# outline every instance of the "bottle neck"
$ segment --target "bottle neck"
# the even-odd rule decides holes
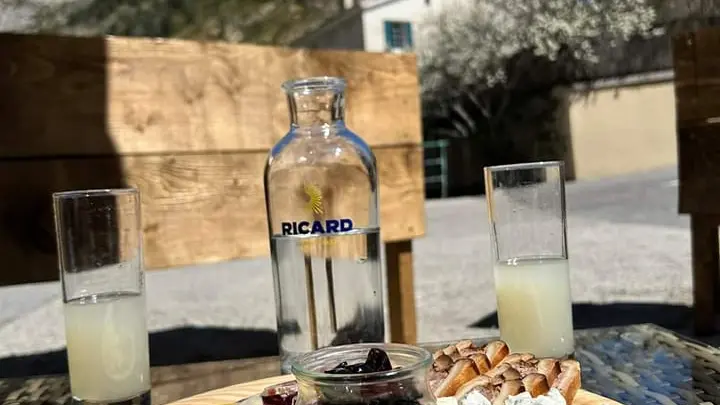
[[[290,116],[291,126],[295,128],[314,128],[332,126],[344,123],[344,92],[336,89],[323,89],[321,90],[289,91],[287,94]]]

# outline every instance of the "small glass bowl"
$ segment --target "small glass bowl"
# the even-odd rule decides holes
[[[415,346],[400,344],[364,343],[329,347],[312,352],[291,360],[291,370],[298,382],[298,396],[295,405],[430,405],[435,402],[427,384],[427,376],[433,357],[428,351]],[[371,348],[381,349],[388,354],[393,370],[361,374],[330,374],[323,372],[332,369],[342,362],[352,364],[365,362]]]

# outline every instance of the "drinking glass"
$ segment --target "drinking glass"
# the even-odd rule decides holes
[[[112,189],[59,192],[53,194],[53,202],[59,265],[62,283],[68,362],[72,395],[76,403],[92,405],[101,404],[150,404],[150,381],[143,270],[139,196],[136,189]]]
[[[545,162],[485,167],[486,197],[491,234],[494,265],[494,280],[497,299],[497,309],[501,337],[509,346],[512,352],[530,352],[539,357],[565,357],[574,355],[572,307],[567,247],[564,166],[562,161]]]

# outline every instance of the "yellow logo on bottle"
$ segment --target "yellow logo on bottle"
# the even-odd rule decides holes
[[[310,183],[306,183],[304,186],[304,191],[307,198],[306,208],[308,212],[312,213],[316,215],[320,215],[324,213],[323,204],[323,198],[322,191],[317,185]]]
[[[322,190],[317,184],[309,183],[303,183],[303,192],[305,196],[305,211],[313,216],[313,220],[290,221],[281,223],[281,231],[283,236],[294,235],[310,235],[343,233],[353,230],[353,221],[349,218],[330,218],[320,219],[325,213],[324,200]]]

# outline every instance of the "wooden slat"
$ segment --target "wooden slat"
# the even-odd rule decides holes
[[[685,127],[705,124],[708,119],[720,117],[720,29],[705,29],[692,33],[685,33],[674,38],[673,45],[675,84],[677,107],[677,118],[680,126]]]
[[[239,400],[261,393],[265,387],[283,382],[290,381],[293,379],[293,375],[286,375],[258,380],[242,384],[239,384],[216,390],[211,391],[173,402],[169,405],[226,405],[231,404]],[[601,396],[581,389],[577,393],[572,405],[622,405],[617,402]]]
[[[695,33],[695,77],[697,97],[695,104],[695,109],[694,118],[703,120],[713,118],[720,117],[720,74],[718,70],[720,66],[720,31],[715,29],[699,31]]]
[[[692,33],[685,33],[673,38],[674,80],[674,84],[676,103],[676,112],[678,122],[691,121],[694,119],[694,114],[697,95],[696,70],[695,55],[696,51],[695,42],[695,35]]]
[[[720,126],[710,125],[712,126],[698,126],[687,128],[678,128],[677,132],[678,146],[679,213],[693,213],[720,214],[720,205],[716,203],[720,197]]]
[[[391,342],[413,344],[417,343],[417,326],[414,289],[414,282],[412,248],[412,240],[386,243],[387,276],[389,311],[390,335]]]
[[[715,312],[720,302],[717,298],[719,265],[718,230],[720,223],[720,206],[716,203],[720,196],[720,29],[714,28],[678,36],[673,42],[677,117],[679,200],[679,213],[691,214],[692,260],[695,332],[700,335],[713,334],[715,326]]]
[[[678,36],[673,40],[677,121],[679,192],[679,213],[720,214],[720,206],[715,202],[720,196],[720,29],[708,29],[692,33],[686,33]]]
[[[0,284],[57,279],[50,196],[53,191],[75,189],[132,186],[138,187],[142,198],[145,262],[150,269],[267,255],[268,242],[262,178],[266,152],[244,153],[193,154],[169,156],[140,156],[17,161],[0,161],[0,246],[5,263],[0,272]],[[396,146],[376,149],[380,186],[382,238],[386,241],[405,240],[424,234],[424,186],[422,174],[422,151],[420,146]]]
[[[694,326],[696,335],[707,336],[715,333],[715,312],[718,290],[718,274],[720,270],[719,259],[718,225],[720,225],[720,217],[709,215],[693,214],[691,218],[691,235],[693,276]]]
[[[372,146],[421,143],[419,93],[415,57],[411,54],[389,54],[343,51],[306,50],[236,44],[129,38],[78,38],[0,34],[0,119],[4,133],[0,140],[0,157],[135,154],[185,152],[268,150],[288,129],[288,115],[285,97],[279,86],[286,79],[315,75],[337,75],[347,78],[347,123]]]
[[[129,38],[81,38],[0,34],[0,120],[3,124],[3,135],[0,139],[0,248],[7,264],[0,272],[0,284],[49,280],[57,277],[49,194],[59,190],[137,186],[142,193],[145,258],[149,269],[267,255],[267,241],[262,174],[268,149],[289,129],[286,100],[278,85],[289,78],[317,75],[335,75],[347,78],[348,125],[372,145],[378,159],[382,234],[384,241],[405,241],[424,234],[424,191],[418,82],[415,56],[344,51],[314,51],[236,44]]]

